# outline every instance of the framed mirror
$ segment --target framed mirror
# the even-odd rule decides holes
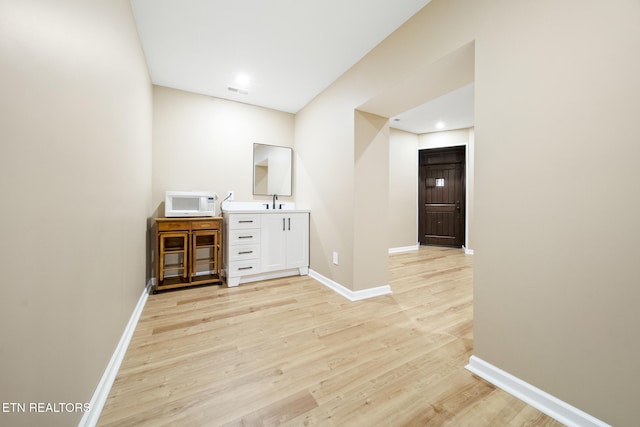
[[[285,196],[292,196],[292,160],[293,152],[293,148],[254,143],[253,150],[253,195],[271,195],[275,194]]]

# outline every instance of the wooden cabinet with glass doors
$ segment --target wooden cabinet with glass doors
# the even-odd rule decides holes
[[[222,217],[217,217],[197,218],[155,218],[154,224],[155,244],[155,281],[154,292],[170,289],[207,284],[221,284],[220,268],[222,245]]]

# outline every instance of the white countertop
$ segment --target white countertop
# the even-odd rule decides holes
[[[309,213],[310,209],[297,209],[294,202],[286,202],[280,203],[276,202],[276,206],[282,206],[282,209],[271,209],[272,202],[244,202],[226,201],[222,203],[222,212],[230,214],[233,213],[249,213],[272,214],[301,213]],[[265,208],[268,203],[269,209]]]
[[[276,214],[297,213],[310,213],[310,210],[302,209],[252,209],[223,209],[223,214],[242,213],[248,213],[271,214]]]

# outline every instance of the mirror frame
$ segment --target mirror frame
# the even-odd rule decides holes
[[[293,148],[289,147],[255,143],[253,145],[253,158],[252,167],[253,177],[252,181],[253,189],[253,195],[271,195],[276,194],[279,196],[292,196],[293,184]],[[271,155],[278,156],[278,152],[280,158],[287,162],[288,160],[288,166],[283,166],[288,169],[288,177],[285,177],[279,188],[275,189],[281,191],[269,191],[274,189],[270,188],[268,179],[269,173],[267,165],[264,172],[258,173],[261,163]],[[264,180],[264,184],[257,185],[257,179]],[[258,187],[266,186],[266,190],[262,190]],[[275,173],[282,174],[287,173],[278,171]],[[261,149],[264,153],[260,153]]]

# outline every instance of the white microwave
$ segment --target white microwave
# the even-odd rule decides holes
[[[165,191],[165,217],[211,217],[215,216],[215,202],[218,196],[213,192],[185,191]]]

